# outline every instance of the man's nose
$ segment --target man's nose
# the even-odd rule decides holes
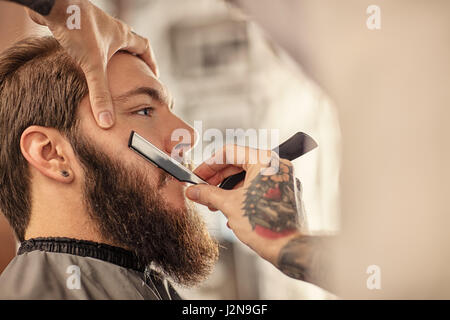
[[[168,129],[166,141],[165,146],[166,152],[168,152],[171,156],[181,162],[186,153],[195,145],[196,137],[195,130],[189,125],[182,120],[175,116],[174,115],[174,120]]]

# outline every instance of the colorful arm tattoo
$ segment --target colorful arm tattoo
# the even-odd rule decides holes
[[[253,179],[246,191],[243,209],[254,231],[262,237],[271,238],[278,238],[286,236],[300,229],[304,223],[303,208],[296,198],[296,194],[294,185],[293,170],[292,164],[286,160],[280,159],[278,173],[271,175],[266,175],[260,174]],[[297,194],[301,193],[301,187],[298,180],[297,185]]]
[[[247,216],[254,231],[261,236],[273,239],[285,237],[305,227],[306,222],[301,197],[302,190],[300,182],[297,178],[294,186],[293,165],[288,161],[279,158],[279,169],[277,173],[272,175],[266,175],[260,174],[252,180],[246,191],[244,203],[244,216]],[[281,249],[278,256],[277,267],[284,273],[290,277],[315,284],[325,289],[330,289],[329,270],[330,251],[328,247],[332,237],[311,236],[301,235],[293,238]]]

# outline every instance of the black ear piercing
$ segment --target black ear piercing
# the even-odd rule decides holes
[[[70,176],[70,175],[67,171],[63,170],[65,171],[61,171],[61,174],[63,177],[67,177],[66,178]]]

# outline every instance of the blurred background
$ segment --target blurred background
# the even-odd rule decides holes
[[[450,3],[446,0],[343,0],[106,0],[93,2],[109,13],[127,22],[140,34],[149,38],[160,66],[162,80],[169,88],[176,101],[175,112],[192,125],[201,120],[204,129],[277,129],[282,142],[297,131],[306,132],[317,140],[320,148],[294,161],[296,175],[303,183],[303,196],[310,233],[336,235],[332,268],[336,290],[332,294],[310,284],[289,278],[241,244],[227,228],[222,215],[201,210],[211,232],[222,244],[220,260],[210,278],[197,288],[179,290],[186,299],[320,299],[347,298],[450,298],[449,249],[449,210],[446,204],[449,177],[450,61]],[[18,6],[0,3],[0,51],[26,35],[46,32],[33,24]],[[0,221],[0,272],[15,253],[7,244],[14,242],[4,222]],[[371,290],[366,286],[370,264],[379,266],[381,273],[381,290]],[[370,30],[366,23],[372,14],[366,11],[371,4],[380,7],[380,29]]]

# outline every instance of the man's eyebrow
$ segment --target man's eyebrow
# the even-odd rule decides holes
[[[166,96],[161,93],[160,91],[150,87],[138,87],[118,96],[113,98],[114,103],[115,102],[123,102],[132,97],[138,95],[146,95],[160,103],[166,104],[168,105],[169,104]]]

